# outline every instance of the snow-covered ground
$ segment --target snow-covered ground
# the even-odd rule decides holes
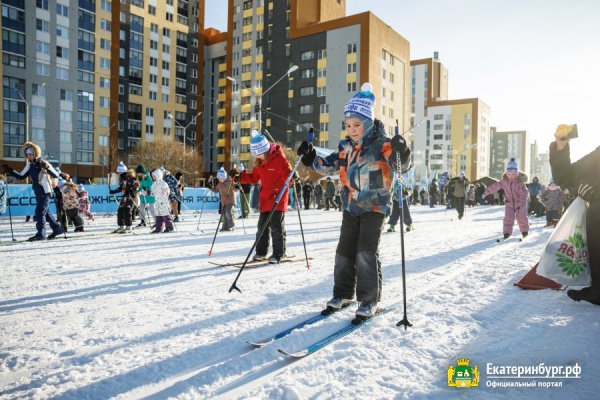
[[[256,350],[245,341],[260,340],[318,313],[331,296],[334,253],[337,245],[342,214],[334,211],[308,210],[301,215],[311,269],[304,261],[243,270],[237,283],[242,293],[228,291],[240,269],[208,263],[243,261],[253,244],[257,215],[243,222],[236,219],[236,232],[220,233],[209,256],[218,217],[216,212],[204,213],[197,231],[198,217],[187,211],[174,234],[149,234],[150,228],[136,228],[137,235],[99,235],[115,228],[117,215],[96,218],[83,234],[68,233],[73,239],[13,244],[7,217],[0,221],[1,254],[0,309],[0,399],[210,398],[257,399],[428,399],[473,398],[594,399],[600,388],[599,307],[571,301],[561,290],[526,291],[512,285],[537,262],[551,231],[534,218],[528,241],[518,242],[516,226],[513,240],[495,243],[501,234],[503,206],[467,209],[465,220],[458,221],[455,210],[415,206],[411,207],[416,230],[405,235],[408,319],[414,325],[406,329],[395,325],[404,316],[400,306],[313,355],[297,360],[278,353],[278,348],[294,352],[342,327],[352,318],[355,306]],[[383,303],[387,306],[402,301],[402,283],[400,233],[382,233],[380,249],[384,279]],[[580,367],[579,378],[499,378],[499,367],[537,366]],[[480,386],[464,389],[447,386],[447,370],[463,357],[480,370]],[[305,255],[296,211],[287,214],[288,253],[301,257]],[[34,223],[13,220],[14,237],[22,240],[34,234]],[[497,387],[525,383],[562,385],[562,387]]]

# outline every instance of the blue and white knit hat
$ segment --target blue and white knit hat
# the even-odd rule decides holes
[[[359,114],[362,121],[363,117],[373,122],[374,118],[375,97],[372,92],[373,86],[368,82],[361,85],[361,91],[355,94],[346,105],[344,108],[344,120],[353,117],[353,114]]]
[[[506,172],[518,172],[518,166],[516,160],[515,162],[515,158],[511,158],[509,162],[507,164]]]
[[[58,187],[61,188],[65,185],[67,181],[61,178],[59,178],[57,184]]]
[[[117,168],[117,173],[125,173],[127,172],[127,168],[125,164],[122,162],[120,162]]]
[[[217,173],[217,178],[220,179],[227,179],[227,174],[223,167],[221,167],[219,171]]]
[[[257,130],[253,130],[251,134],[252,135],[251,140],[250,146],[251,154],[255,156],[265,153],[270,150],[270,145],[268,141],[263,134],[259,134]]]
[[[83,184],[79,184],[78,187],[78,189],[81,193],[81,191],[85,190],[85,188]]]

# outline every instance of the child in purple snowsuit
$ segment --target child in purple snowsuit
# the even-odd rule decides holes
[[[501,180],[487,187],[483,195],[483,198],[499,189],[503,189],[505,193],[505,215],[503,221],[503,226],[504,240],[512,236],[515,217],[523,237],[528,236],[529,224],[527,213],[529,193],[525,184],[529,178],[524,173],[519,171],[515,159],[511,158],[507,165],[506,171],[502,176]]]

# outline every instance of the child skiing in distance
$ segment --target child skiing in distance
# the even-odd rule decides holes
[[[80,201],[77,189],[77,185],[72,182],[65,182],[61,189],[62,193],[62,205],[65,211],[67,221],[72,223],[75,228],[74,232],[84,232],[84,224],[79,214]]]
[[[139,184],[135,178],[135,172],[133,169],[127,170],[127,168],[121,161],[117,168],[117,173],[119,173],[119,187],[113,190],[109,188],[109,193],[114,194],[121,193],[122,195],[117,215],[119,228],[112,232],[114,233],[133,233],[132,227],[133,211],[137,197],[137,191]]]
[[[527,237],[529,228],[529,223],[527,215],[529,193],[526,184],[528,177],[524,173],[519,171],[517,163],[513,157],[507,164],[506,172],[502,176],[501,180],[487,187],[483,195],[485,197],[502,188],[505,193],[505,215],[503,221],[503,238],[498,240],[499,242],[507,239],[512,235],[515,217],[523,238]]]
[[[79,207],[79,213],[84,215],[90,220],[94,220],[93,214],[91,212],[91,204],[89,199],[89,195],[83,184],[78,184]]]
[[[226,172],[222,167],[217,174],[218,183],[210,188],[211,191],[215,193],[219,193],[222,208],[221,212],[223,216],[223,222],[221,231],[234,231],[235,226],[233,210],[234,210],[236,203],[236,196],[235,194],[239,189],[238,185],[234,183],[231,177],[228,177]]]
[[[402,174],[410,169],[410,150],[402,136],[396,135],[391,139],[387,137],[380,121],[374,119],[375,97],[372,92],[372,86],[367,83],[361,87],[361,91],[353,96],[343,110],[347,137],[339,142],[338,150],[325,158],[317,158],[316,152],[308,142],[303,142],[298,149],[298,155],[302,156],[302,162],[310,167],[316,158],[319,166],[331,166],[338,162],[342,187],[341,197],[343,213],[340,237],[335,256],[333,298],[326,304],[327,308],[321,313],[328,314],[350,304],[355,294],[360,304],[356,312],[357,321],[368,319],[376,314],[380,306],[382,283],[381,263],[379,259],[379,242],[385,219],[390,207],[394,173],[397,169],[397,155],[401,156]]]
[[[275,203],[276,198],[280,195],[280,191],[284,188],[284,184],[292,169],[284,154],[283,149],[278,145],[269,143],[265,136],[253,130],[250,146],[251,153],[255,159],[252,172],[246,172],[242,163],[237,167],[240,174],[240,180],[242,184],[250,183],[254,184],[261,183],[259,196],[260,200],[260,211],[258,225],[256,251],[253,260],[260,261],[266,259],[271,235],[273,243],[273,253],[268,259],[270,263],[279,263],[286,255],[286,245],[285,214],[288,208],[289,192],[286,187],[262,236],[259,236]],[[290,185],[295,184],[290,180]]]
[[[164,233],[172,232],[174,229],[173,221],[170,214],[170,207],[171,203],[169,199],[170,189],[168,184],[163,179],[163,173],[161,169],[155,169],[151,171],[151,176],[154,181],[151,188],[155,198],[155,229],[150,233],[163,233],[163,223],[165,227]]]
[[[545,226],[549,226],[554,227],[556,226],[562,214],[564,195],[563,191],[557,186],[555,182],[551,179],[546,189],[542,192],[540,197],[542,201],[546,208],[546,220],[547,222]]]

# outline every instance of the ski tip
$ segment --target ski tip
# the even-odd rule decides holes
[[[286,350],[278,349],[278,352],[287,356],[293,357],[296,358],[301,358],[306,356],[307,354],[308,356],[308,350],[306,349],[302,350],[298,352],[292,353],[284,351]]]
[[[264,341],[258,342],[256,342],[246,341],[246,343],[252,346],[257,347],[262,347],[266,345],[268,343]]]

